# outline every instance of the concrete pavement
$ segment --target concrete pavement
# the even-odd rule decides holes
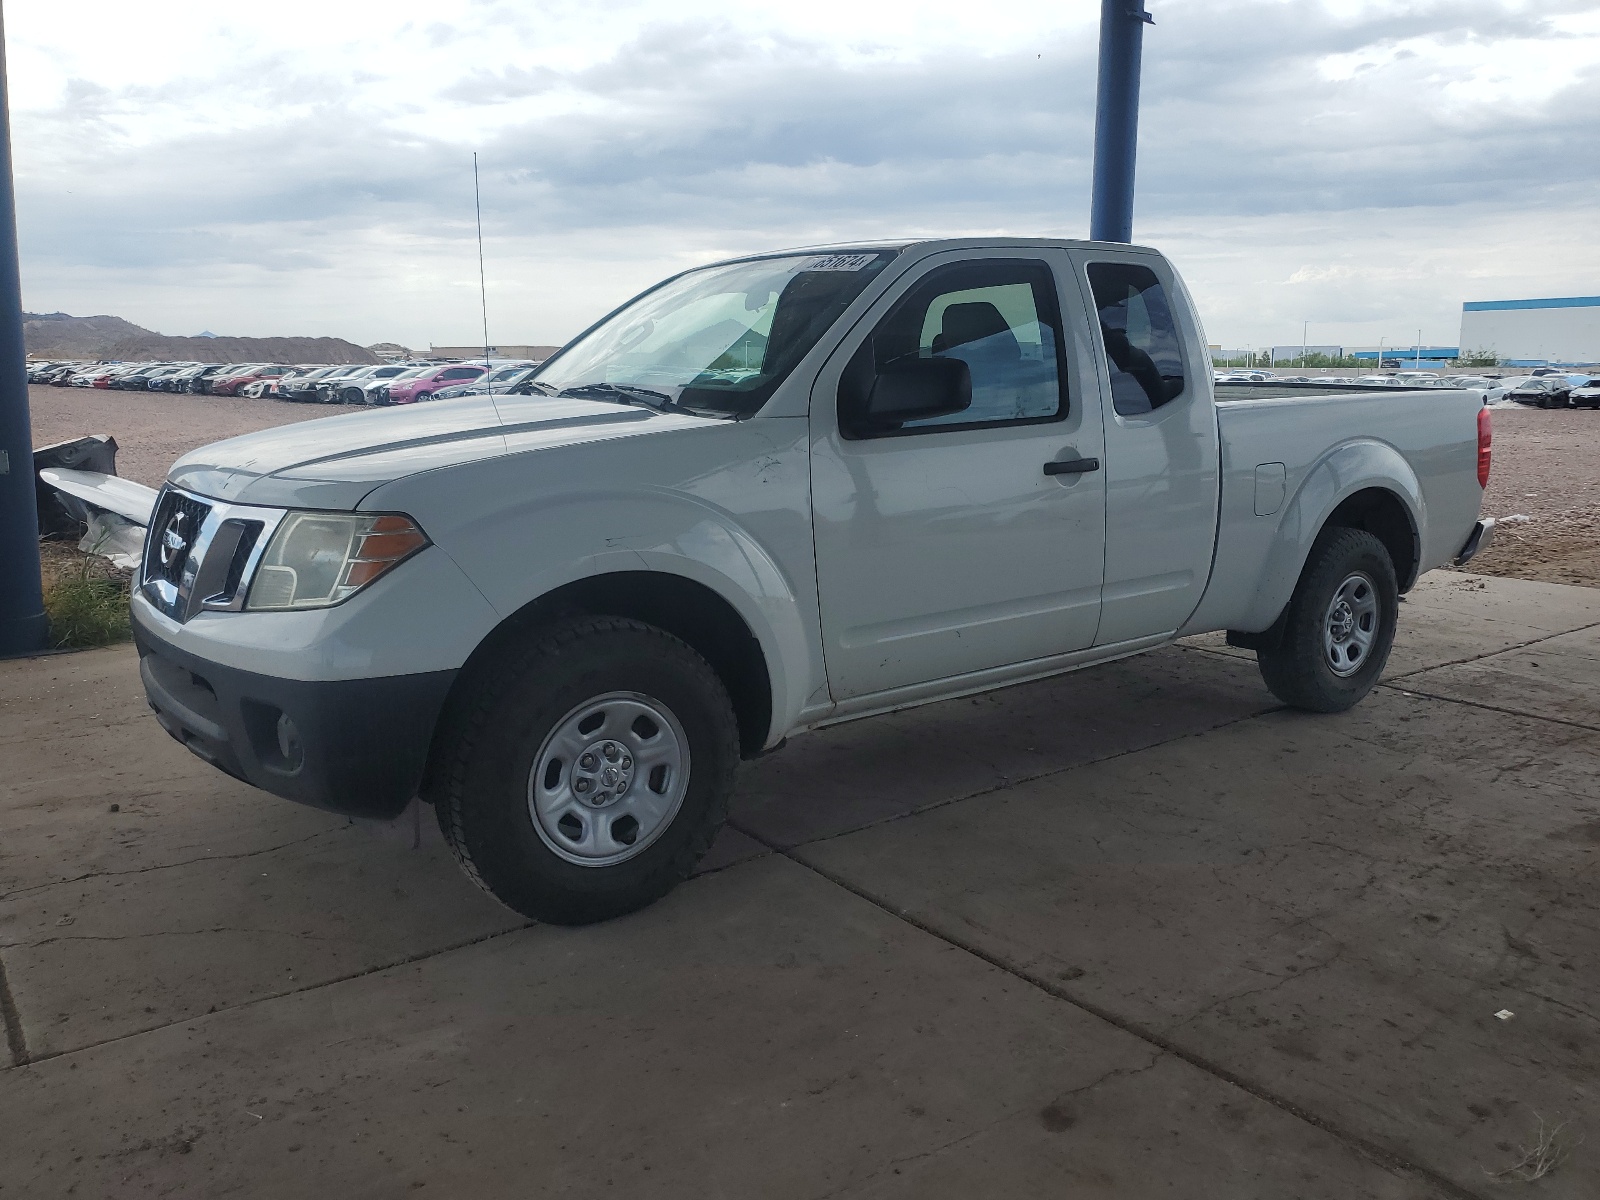
[[[129,648],[0,664],[0,958],[11,1067],[0,1071],[0,1195],[415,1195],[1356,1197],[1493,1196],[1544,1118],[1570,1156],[1530,1193],[1574,1198],[1600,1192],[1600,899],[1600,590],[1436,573],[1411,595],[1386,684],[1353,713],[1321,718],[1282,711],[1261,685],[1250,657],[1209,638],[1074,675],[811,734],[744,772],[733,823],[697,877],[646,913],[583,931],[526,926],[459,876],[431,826],[361,827],[268,797],[218,775],[165,738],[145,712]]]

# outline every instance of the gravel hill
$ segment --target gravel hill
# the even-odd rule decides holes
[[[23,315],[26,351],[38,357],[125,360],[161,359],[165,360],[234,363],[255,362],[348,364],[379,362],[378,358],[365,348],[339,338],[286,337],[280,338],[218,337],[169,337],[140,327],[118,317],[108,315],[77,317],[62,313]]]

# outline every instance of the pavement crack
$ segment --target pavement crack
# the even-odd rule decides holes
[[[1534,989],[1513,984],[1512,988],[1530,997],[1546,1003],[1567,1015],[1600,1025],[1600,1015],[1582,1007],[1561,1000],[1546,993]]]
[[[1565,718],[1529,712],[1522,710],[1436,693],[1390,681],[1384,681],[1378,686],[1401,691],[1406,695],[1432,699],[1437,701],[1457,704],[1529,720],[1561,725],[1593,732],[1600,732],[1600,726]]]
[[[1155,1050],[1152,1054],[1149,1062],[1137,1067],[1119,1067],[1111,1069],[1085,1084],[1063,1091],[1057,1098],[1057,1103],[1066,1098],[1076,1096],[1096,1089],[1114,1078],[1125,1077],[1141,1074],[1157,1067],[1166,1055],[1163,1051]]]
[[[1016,1116],[1013,1111],[1004,1111],[998,1117],[978,1127],[924,1151],[892,1159],[880,1169],[872,1171],[862,1178],[850,1181],[813,1198],[813,1200],[836,1200],[840,1197],[861,1191],[887,1172],[900,1173],[899,1167],[932,1158],[982,1135]]]
[[[122,935],[107,935],[67,934],[54,936],[30,943],[8,943],[3,949],[37,949],[57,943],[73,941],[100,942],[116,942],[166,937],[185,937],[218,934],[240,934],[277,936],[300,940],[350,943],[350,939],[302,932],[256,928],[219,926],[188,930],[162,930]]]
[[[1382,685],[1393,686],[1399,681],[1444,668],[1482,662],[1505,654],[1535,646],[1553,639],[1600,628],[1600,622],[1592,622],[1571,629],[1552,632],[1484,654],[1470,656],[1431,665],[1388,677],[1382,681]]]
[[[25,1065],[29,1060],[24,1031],[19,1011],[16,1006],[5,970],[3,959],[0,959],[0,1021],[4,1026],[7,1045],[11,1060],[9,1066],[14,1067]]]
[[[994,1120],[967,1133],[947,1141],[926,1151],[890,1160],[889,1166],[894,1167],[931,1158],[981,1135],[1010,1119],[1014,1114],[1006,1112]]]
[[[1212,999],[1170,1028],[1179,1029],[1191,1025],[1221,1007],[1244,998],[1272,993],[1292,982],[1304,979],[1333,965],[1342,958],[1347,948],[1344,943],[1335,941],[1335,951],[1325,959],[1297,971],[1286,971],[1282,973],[1263,971],[1259,972],[1273,977],[1273,982],[1229,993]]]
[[[536,922],[524,921],[511,927],[480,935],[444,946],[355,970],[345,974],[308,983],[302,986],[255,996],[235,1004],[218,1007],[206,1013],[200,1013],[66,1049],[29,1056],[16,1066],[28,1066],[56,1058],[74,1055],[133,1038],[142,1037],[170,1027],[200,1022],[271,1001],[318,990],[444,955],[514,934],[534,927]]]
[[[178,868],[202,862],[242,860],[274,852],[299,845],[343,831],[348,826],[340,826],[260,849],[230,854],[209,854],[169,863],[161,863],[124,870],[93,871],[67,878],[15,889],[0,895],[0,902],[42,891],[93,879],[139,875]]]

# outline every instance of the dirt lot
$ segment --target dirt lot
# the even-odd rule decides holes
[[[1494,466],[1484,512],[1503,519],[1492,548],[1471,565],[1479,573],[1600,587],[1600,410],[1547,411],[1509,407],[1495,410]],[[344,410],[276,401],[37,387],[30,388],[36,446],[90,433],[110,433],[118,440],[120,474],[158,487],[172,461],[195,446],[260,429],[326,416]]]
[[[1493,411],[1494,431],[1493,469],[1484,507],[1485,514],[1501,519],[1493,546],[1470,566],[1474,572],[1600,587],[1600,410],[1550,410],[1498,408]]]
[[[30,386],[29,393],[35,447],[90,434],[111,434],[119,444],[118,474],[151,486],[160,486],[172,461],[197,446],[270,427],[327,416],[346,409],[278,401],[155,393]]]

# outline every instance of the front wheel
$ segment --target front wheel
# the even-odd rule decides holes
[[[1288,706],[1319,712],[1345,711],[1360,701],[1376,685],[1392,648],[1397,623],[1398,589],[1393,563],[1381,540],[1365,530],[1336,527],[1324,530],[1315,541],[1287,610],[1281,636],[1275,644],[1258,650],[1258,664],[1268,688]]]
[[[737,724],[725,686],[704,659],[686,644],[657,628],[620,617],[580,617],[540,630],[467,685],[448,717],[428,789],[445,837],[468,876],[507,906],[533,919],[558,924],[583,924],[618,916],[650,904],[684,879],[707,849],[726,818],[739,752]]]

